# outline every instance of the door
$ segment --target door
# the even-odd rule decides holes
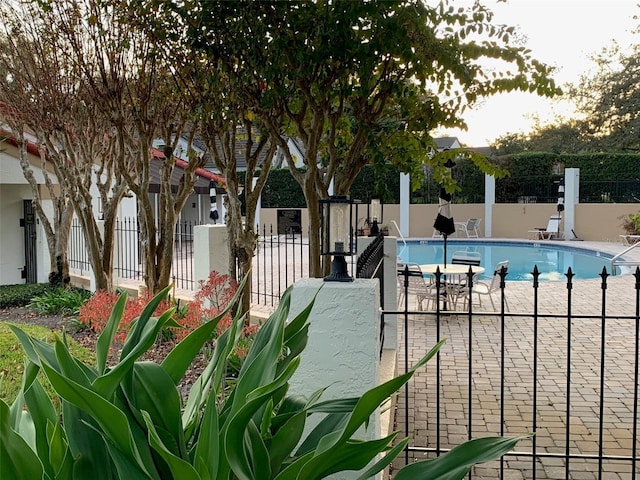
[[[22,278],[24,278],[27,283],[37,283],[36,228],[36,215],[31,200],[23,200],[23,218],[21,223],[24,229],[24,241],[25,263],[22,273]]]

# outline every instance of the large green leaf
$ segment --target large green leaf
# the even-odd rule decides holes
[[[192,431],[205,403],[209,401],[217,401],[218,388],[225,372],[225,363],[237,342],[241,333],[242,317],[236,316],[232,322],[231,326],[217,339],[212,357],[202,373],[194,383],[190,391],[182,417],[183,428],[188,431]]]
[[[9,324],[9,326],[20,342],[29,359],[32,362],[38,366],[41,366],[41,358],[45,359],[52,367],[59,369],[53,346],[45,342],[32,337],[27,334],[17,326]]]
[[[160,331],[171,318],[175,309],[169,309],[158,318],[154,317],[144,317],[140,316],[139,321],[142,326],[137,336],[138,340],[131,348],[128,355],[124,357],[121,354],[121,360],[111,369],[106,374],[96,378],[93,384],[93,389],[105,398],[110,398],[124,377],[130,373],[136,360],[150,348],[156,340]]]
[[[271,469],[272,473],[280,471],[282,463],[291,455],[303,435],[307,415],[305,411],[301,411],[290,418],[278,430],[271,440],[269,440],[266,445],[269,453]]]
[[[60,422],[52,423],[48,422],[46,428],[47,441],[49,446],[49,450],[47,459],[54,473],[52,478],[61,479],[68,479],[73,477],[73,459],[64,433],[64,429]],[[39,455],[41,459],[43,455]]]
[[[165,358],[161,364],[167,373],[173,380],[176,385],[180,382],[186,371],[207,341],[211,339],[214,332],[219,322],[223,318],[222,314],[204,323],[193,331],[173,348]]]
[[[169,466],[174,478],[182,480],[200,480],[200,477],[191,464],[179,457],[173,454],[162,442],[156,431],[152,421],[147,412],[143,411],[142,414],[148,430],[148,441],[152,446],[161,456]]]
[[[35,451],[30,448],[23,438],[10,427],[10,414],[8,405],[0,399],[0,478],[4,479],[19,480],[38,480],[43,478],[44,471],[42,464]]]
[[[186,456],[186,446],[184,442],[181,419],[181,398],[172,380],[161,366],[153,362],[136,362],[133,367],[133,374],[130,379],[126,381],[124,391],[132,407],[138,412],[145,411],[156,427],[164,429],[173,437],[173,441],[177,448],[173,453],[182,456]]]
[[[30,385],[27,391],[24,393],[25,403],[33,421],[36,438],[36,451],[43,464],[45,470],[49,476],[53,477],[56,468],[50,464],[50,440],[47,434],[47,429],[50,424],[58,424],[58,417],[52,402],[37,378]]]
[[[219,427],[218,414],[216,402],[212,399],[206,405],[205,410],[200,427],[193,463],[195,468],[202,480],[215,480],[217,476],[218,467],[220,459],[221,448],[219,438]]]
[[[43,368],[50,382],[58,394],[69,402],[90,414],[113,444],[132,462],[140,465],[144,469],[134,442],[130,428],[124,413],[111,403],[93,391],[69,380],[43,363]]]
[[[226,457],[232,470],[240,479],[245,480],[256,478],[263,478],[264,470],[268,470],[268,465],[253,465],[249,460],[249,454],[264,456],[266,448],[261,440],[250,433],[247,436],[247,430],[256,427],[251,425],[254,416],[268,401],[271,395],[287,383],[299,365],[299,358],[289,364],[288,368],[277,378],[269,384],[257,388],[246,397],[246,402],[230,420],[228,426],[224,430],[224,449]]]
[[[96,430],[97,424],[90,414],[80,409],[67,401],[63,401],[63,416],[62,420],[66,434],[70,452],[75,460],[73,464],[74,478],[90,478],[94,480],[110,480],[112,476],[112,465],[107,448],[102,436]]]
[[[394,480],[462,480],[469,472],[473,465],[490,461],[497,459],[514,448],[517,443],[529,436],[511,438],[499,437],[487,437],[470,440],[454,448],[450,451],[436,458],[422,461],[405,466],[394,476]]]
[[[302,469],[301,474],[305,479],[312,480],[321,479],[338,472],[350,470],[358,471],[363,469],[373,461],[379,453],[384,452],[391,444],[398,434],[394,433],[384,438],[361,442],[349,442],[334,451],[330,461],[313,470],[306,466]],[[380,471],[393,461],[393,457],[385,457],[386,461],[373,463],[380,469],[373,474]]]
[[[138,348],[146,326],[148,321],[152,318],[153,314],[160,303],[165,298],[172,287],[169,285],[153,297],[145,307],[134,324],[126,339],[121,352],[121,360],[125,358],[131,354],[133,350]]]
[[[119,326],[127,303],[127,293],[123,292],[119,297],[111,312],[108,322],[98,338],[96,345],[96,366],[97,370],[100,375],[104,374],[109,353],[110,348]]]
[[[15,430],[19,430],[19,423],[22,416],[25,401],[24,398],[24,393],[36,378],[39,371],[39,367],[29,360],[25,358],[21,387],[14,401],[10,407],[10,425]]]
[[[91,384],[91,380],[86,374],[86,370],[80,366],[78,361],[71,354],[67,346],[61,340],[55,340],[54,349],[59,367],[59,373],[72,381],[88,388]]]

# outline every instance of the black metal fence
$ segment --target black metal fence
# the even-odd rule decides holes
[[[115,221],[114,276],[119,279],[132,280],[143,283],[145,273],[143,248],[140,239],[140,230],[137,218],[127,217]],[[179,221],[175,227],[172,272],[172,280],[176,288],[194,291],[197,287],[194,277],[193,238],[194,227],[200,224],[194,221]],[[72,223],[69,247],[69,262],[71,271],[83,275],[90,275],[91,267],[82,228],[78,219],[74,219]]]
[[[379,287],[381,306],[384,310],[385,306],[384,295],[385,282],[384,281],[384,270],[383,266],[384,258],[384,236],[381,232],[365,249],[358,258],[356,266],[356,278],[375,278],[379,279]],[[384,347],[384,316],[381,316],[380,333],[380,356]]]
[[[309,277],[309,264],[308,260],[309,250],[308,239],[297,233],[278,234],[272,226],[263,225],[257,244],[256,255],[253,261],[252,292],[252,304],[275,307],[286,288],[299,279]]]
[[[445,311],[440,303],[430,312],[410,310],[409,272],[400,277],[405,288],[403,310],[383,312],[403,319],[400,357],[405,371],[441,339],[447,338],[445,345],[432,363],[414,375],[398,402],[396,424],[413,439],[399,464],[443,453],[466,440],[483,436],[534,434],[519,442],[517,449],[496,462],[474,467],[473,478],[636,479],[639,467],[638,400],[640,325],[640,269],[624,283],[617,276],[615,285],[603,269],[600,282],[573,282],[571,268],[566,274],[567,284],[538,282],[538,271],[534,269],[533,283],[508,282],[501,276],[499,312],[476,312],[472,301],[467,311]],[[527,313],[506,312],[506,292],[514,288],[521,294],[529,291],[532,310]],[[444,291],[439,279],[435,288]],[[468,278],[469,288],[473,289],[472,278]],[[514,297],[509,293],[509,303],[513,304]],[[574,297],[578,285],[581,291]]]

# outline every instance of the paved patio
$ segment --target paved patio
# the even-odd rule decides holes
[[[533,431],[534,359],[534,307],[532,282],[508,282],[505,291],[513,316],[506,317],[504,327],[504,371],[501,355],[502,334],[501,317],[485,310],[491,307],[490,302],[484,302],[484,309],[474,308],[475,315],[471,320],[464,314],[441,317],[439,337],[448,339],[440,354],[440,430],[441,448],[450,448],[466,440],[469,432],[469,379],[471,375],[472,437],[491,435],[522,435]],[[600,431],[600,376],[603,309],[601,279],[574,281],[571,304],[571,316],[590,316],[595,318],[573,318],[571,326],[570,447],[572,453],[598,454]],[[565,453],[566,438],[568,323],[566,316],[569,306],[566,281],[541,282],[538,291],[536,445],[537,453]],[[634,319],[607,318],[605,325],[604,395],[602,445],[604,456],[631,456],[632,443],[636,328]],[[433,359],[425,369],[417,373],[409,387],[409,435],[414,439],[411,445],[436,447],[436,363]],[[607,317],[636,315],[635,278],[632,274],[608,277],[605,310]],[[437,320],[434,314],[414,314],[408,320],[408,350],[410,365],[435,344],[437,336]],[[604,459],[602,477],[598,477],[598,460],[570,459],[570,479],[631,479],[631,463]],[[534,479],[532,459],[520,456],[507,458],[504,463],[504,479]],[[535,479],[565,479],[565,462],[562,457],[537,459]],[[476,467],[474,478],[499,479],[499,469],[497,464]],[[624,249],[623,245],[581,242],[579,247],[594,247],[614,254]],[[404,392],[397,403],[397,428],[405,430]],[[404,327],[399,321],[400,369],[404,364]],[[519,443],[518,451],[531,451],[532,439]],[[500,396],[504,394],[503,432],[501,432]],[[640,247],[626,256],[640,262]],[[470,344],[472,358],[471,373],[469,366]],[[423,454],[417,453],[411,458],[424,458]],[[501,395],[501,375],[505,376]],[[565,315],[564,319],[546,315]]]

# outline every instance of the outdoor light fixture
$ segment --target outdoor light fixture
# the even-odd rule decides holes
[[[379,225],[382,221],[383,207],[382,200],[378,197],[372,197],[368,206],[367,221],[370,227],[370,231],[369,236],[373,237],[377,236],[380,232]]]
[[[347,263],[344,256],[350,256],[354,254],[352,250],[351,227],[353,223],[353,202],[346,196],[331,196],[326,199],[320,200],[321,212],[321,254],[324,256],[333,256],[330,275],[324,278],[325,281],[335,281],[348,282],[353,281],[347,270]]]

